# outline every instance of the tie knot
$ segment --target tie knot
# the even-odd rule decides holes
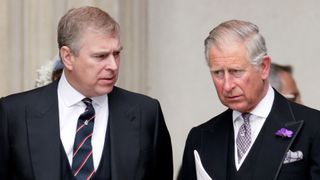
[[[249,122],[249,119],[251,115],[250,113],[242,113],[242,117],[244,121],[245,122]]]
[[[87,106],[91,106],[92,104],[92,99],[88,98],[84,98],[83,100],[82,98],[82,103],[83,101],[86,105]]]

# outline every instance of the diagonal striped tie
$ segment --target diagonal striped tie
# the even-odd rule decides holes
[[[92,105],[92,100],[88,98],[84,98],[82,101],[84,102],[87,107],[86,106],[85,112],[81,114],[78,120],[77,128],[76,133],[73,150],[73,155],[72,170],[74,177],[78,180],[88,180],[92,177],[94,173],[94,169],[92,151],[91,139],[93,131],[95,114],[95,111]]]
[[[240,162],[240,161],[250,146],[251,142],[251,128],[250,124],[249,119],[251,115],[250,113],[244,113],[243,112],[242,117],[244,121],[239,130],[236,141],[237,146],[238,162]]]

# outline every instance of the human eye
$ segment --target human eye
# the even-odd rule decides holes
[[[213,76],[219,78],[219,79],[223,78],[224,74],[222,70],[212,70],[211,72]]]
[[[120,56],[120,51],[116,51],[112,53],[114,54],[113,55],[115,59],[119,58]]]
[[[228,71],[230,72],[229,73],[233,76],[238,78],[242,76],[244,72],[244,70],[238,69],[232,69]]]
[[[108,55],[109,54],[96,54],[95,53],[94,58],[98,60],[102,60],[106,58]]]
[[[123,49],[122,45],[121,47],[118,48],[114,50],[113,55],[115,59],[118,59],[120,56],[120,54]]]

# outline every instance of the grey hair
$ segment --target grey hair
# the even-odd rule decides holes
[[[209,36],[205,40],[204,45],[205,43],[205,52],[206,60],[209,66],[209,60],[208,53],[209,49],[213,47],[221,49],[223,45],[226,45],[231,42],[242,43],[245,45],[250,63],[257,66],[261,64],[263,56],[267,55],[267,50],[265,41],[263,36],[259,32],[258,26],[250,22],[238,20],[231,20],[222,23],[209,32]]]

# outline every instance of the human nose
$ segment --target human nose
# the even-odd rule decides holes
[[[105,69],[117,70],[119,65],[118,61],[119,61],[115,56],[111,54],[106,62],[107,62],[105,66]]]
[[[223,87],[225,91],[231,91],[234,87],[234,82],[233,78],[229,73],[225,73],[224,80],[224,82]]]

